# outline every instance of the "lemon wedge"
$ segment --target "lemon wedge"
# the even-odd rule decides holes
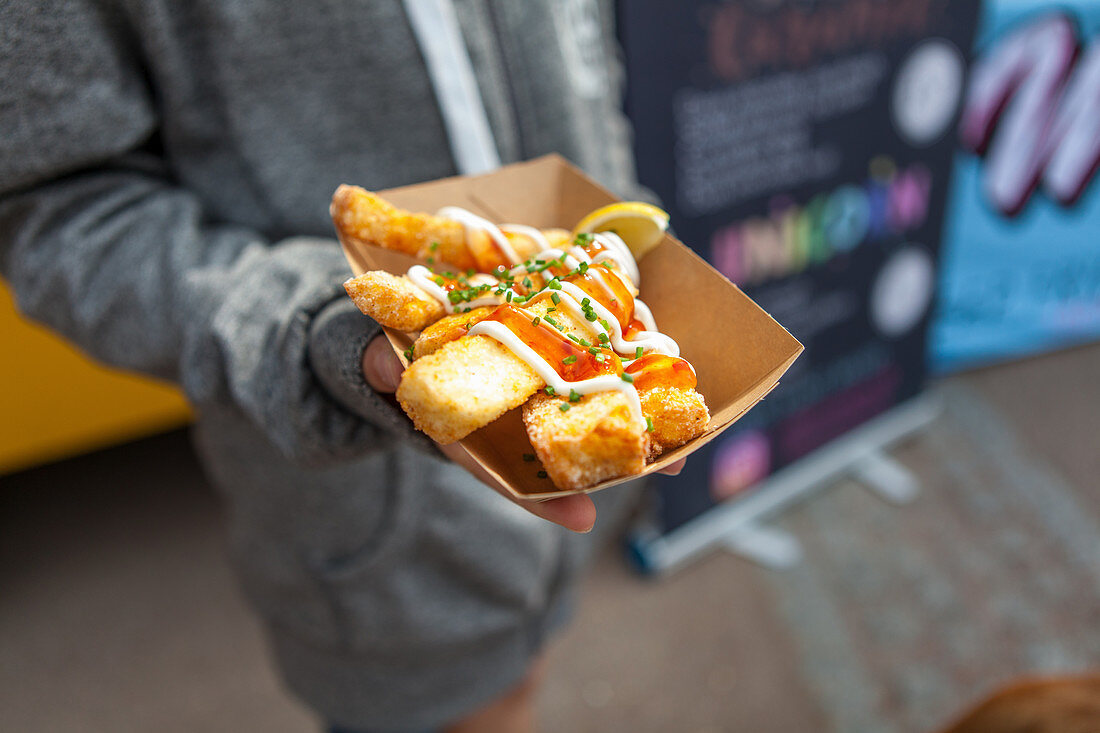
[[[629,201],[613,203],[595,210],[588,214],[577,224],[572,233],[574,237],[578,234],[614,231],[628,246],[637,261],[661,241],[669,225],[669,214],[658,207],[644,202]]]

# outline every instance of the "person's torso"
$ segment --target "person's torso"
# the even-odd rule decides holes
[[[456,174],[455,162],[425,63],[401,0],[317,0],[308,4],[254,0],[178,2],[161,0],[136,4],[130,13],[161,116],[160,143],[176,177],[199,194],[212,217],[257,228],[272,235],[332,233],[327,210],[328,198],[341,182],[379,189]],[[550,152],[560,152],[615,190],[632,186],[611,63],[613,53],[596,0],[455,0],[456,12],[500,157],[506,163]]]

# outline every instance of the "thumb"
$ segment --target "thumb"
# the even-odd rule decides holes
[[[362,371],[365,379],[372,389],[379,392],[388,393],[395,392],[400,382],[403,367],[385,336],[377,336],[368,344],[363,353],[362,360]]]

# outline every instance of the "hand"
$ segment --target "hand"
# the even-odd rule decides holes
[[[579,494],[542,501],[516,499],[490,475],[480,467],[459,443],[438,446],[442,452],[477,478],[510,500],[535,515],[573,531],[582,533],[590,531],[594,525],[596,517],[595,507],[589,495]],[[366,381],[376,392],[395,393],[400,381],[402,366],[385,336],[378,336],[371,341],[363,352],[362,369]],[[685,464],[683,459],[670,465],[660,472],[676,476]]]

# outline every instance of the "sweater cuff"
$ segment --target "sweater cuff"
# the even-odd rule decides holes
[[[436,452],[434,444],[415,428],[393,398],[374,391],[367,383],[362,372],[362,358],[365,348],[372,339],[383,334],[379,324],[361,313],[350,299],[339,297],[326,305],[312,320],[309,339],[309,359],[311,369],[326,392],[349,411],[375,426],[410,442],[420,449]]]

